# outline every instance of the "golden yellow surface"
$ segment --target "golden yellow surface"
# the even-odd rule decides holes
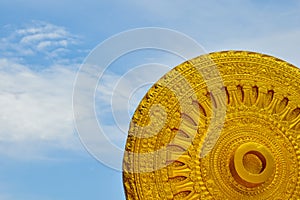
[[[299,168],[300,160],[300,73],[299,69],[288,63],[276,58],[258,53],[239,51],[226,51],[213,53],[195,58],[174,68],[154,84],[140,103],[131,121],[123,162],[123,180],[127,200],[185,199],[186,200],[203,199],[207,200],[212,199],[251,199],[255,200],[264,199],[280,200],[293,199],[300,199],[300,172]]]

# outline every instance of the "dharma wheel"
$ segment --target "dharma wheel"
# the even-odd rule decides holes
[[[181,64],[167,73],[157,82],[149,90],[140,103],[134,114],[130,125],[123,163],[123,181],[127,200],[140,200],[179,199],[188,200],[203,199],[207,200],[212,199],[251,199],[255,200],[264,199],[280,200],[293,199],[300,199],[300,79],[300,72],[298,68],[284,61],[271,56],[245,51],[227,51],[213,53],[197,57]]]

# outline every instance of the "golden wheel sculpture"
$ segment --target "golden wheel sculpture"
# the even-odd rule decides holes
[[[299,69],[288,63],[279,59],[258,53],[239,51],[226,51],[213,53],[195,58],[180,65],[173,69],[153,85],[141,102],[133,116],[129,131],[123,163],[123,181],[127,199],[134,200],[182,199],[186,200],[201,199],[251,199],[255,200],[264,199],[300,199],[300,103],[300,73]]]

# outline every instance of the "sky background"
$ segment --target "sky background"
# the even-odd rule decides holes
[[[122,183],[122,173],[103,165],[87,152],[81,143],[73,122],[72,99],[73,84],[80,65],[92,50],[100,43],[112,36],[126,30],[145,27],[158,27],[174,29],[192,37],[208,52],[233,49],[255,51],[275,56],[300,67],[300,1],[292,0],[287,1],[255,0],[227,1],[223,0],[199,1],[178,1],[140,0],[118,1],[80,0],[76,1],[66,0],[1,0],[0,5],[0,161],[0,200],[60,200],[103,199],[114,200],[125,199]],[[112,64],[111,69],[100,84],[97,99],[110,101],[111,89],[120,78],[134,67],[150,61],[160,63],[166,67],[157,73],[145,68],[138,76],[154,77],[154,81],[170,68],[180,64],[183,60],[164,52],[145,50],[122,57]],[[112,139],[121,150],[125,143],[128,116],[124,118],[120,132],[115,132],[115,122],[113,118],[107,118],[107,132],[114,132]],[[136,91],[122,108],[131,115],[146,90],[152,84],[148,84]],[[110,112],[110,104],[96,105],[96,112],[100,118],[103,113]]]

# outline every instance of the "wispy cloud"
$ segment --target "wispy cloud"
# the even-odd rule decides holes
[[[64,63],[72,61],[78,56],[78,52],[75,47],[80,43],[80,37],[69,32],[66,28],[41,21],[33,21],[30,23],[25,25],[21,28],[12,28],[12,30],[9,34],[4,36],[0,40],[0,53],[1,57],[12,58],[21,62],[30,61],[26,63],[34,64],[35,60],[37,60],[39,64],[43,64]]]

